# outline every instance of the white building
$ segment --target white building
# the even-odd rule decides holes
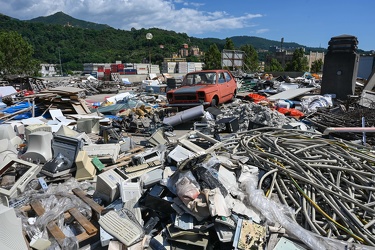
[[[42,77],[55,76],[57,74],[56,69],[56,65],[54,64],[41,64],[41,69],[40,73],[42,74]]]

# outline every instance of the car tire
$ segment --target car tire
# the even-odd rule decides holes
[[[234,101],[236,97],[237,91],[235,90],[231,99],[232,103]]]
[[[216,97],[214,97],[211,101],[210,106],[212,107],[216,107],[218,105],[218,101]]]

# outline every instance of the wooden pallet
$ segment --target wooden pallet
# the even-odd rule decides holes
[[[98,229],[84,216],[81,214],[77,208],[72,208],[64,213],[64,217],[65,221],[69,221],[73,220],[79,223],[85,231],[77,235],[76,236],[78,242],[81,242],[94,236],[98,233]],[[62,231],[58,226],[55,221],[50,221],[46,227],[49,232],[56,240],[60,246],[63,246],[64,239],[66,238],[65,234]],[[40,201],[36,200],[31,202],[28,206],[24,206],[21,210],[25,212],[29,212],[29,211],[33,210],[37,216],[42,216],[45,212],[44,208]]]

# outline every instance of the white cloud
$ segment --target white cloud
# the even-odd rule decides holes
[[[257,34],[261,34],[265,33],[269,31],[269,29],[259,29],[254,32]]]
[[[16,1],[0,0],[0,4],[2,8],[1,12],[6,15],[24,20],[30,19],[40,16],[47,16],[55,13],[61,11],[75,18],[102,24],[107,24],[115,28],[129,30],[133,27],[137,29],[142,28],[150,28],[155,27],[163,29],[186,33],[190,35],[202,34],[206,32],[215,32],[240,29],[254,26],[249,22],[255,18],[261,18],[262,14],[247,14],[239,15],[218,10],[214,11],[204,11],[199,9],[202,4],[180,0],[90,0],[22,0]],[[191,7],[177,8],[175,3],[186,3]]]

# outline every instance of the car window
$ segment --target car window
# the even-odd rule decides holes
[[[226,82],[226,78],[223,72],[219,73],[219,75],[218,82],[221,83],[225,83]]]
[[[187,85],[206,84],[215,84],[216,82],[216,73],[214,72],[203,72],[205,73],[199,72],[201,73],[192,74],[188,74],[184,79],[182,85]]]
[[[226,72],[224,72],[225,78],[228,83],[232,78],[233,77],[229,76],[231,75]]]

